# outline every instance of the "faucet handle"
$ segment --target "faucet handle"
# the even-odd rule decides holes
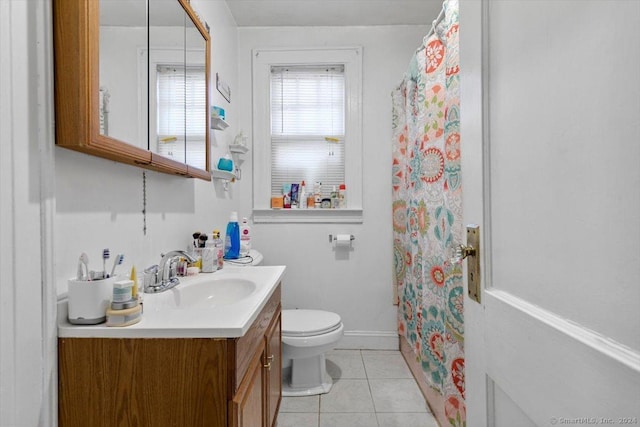
[[[165,273],[163,274],[166,276],[161,279],[165,280],[170,280],[176,277],[177,275],[177,266],[180,256],[176,256],[169,259],[168,264],[165,268]]]
[[[145,290],[157,285],[159,282],[158,278],[159,266],[157,265],[153,265],[143,270],[143,287]]]

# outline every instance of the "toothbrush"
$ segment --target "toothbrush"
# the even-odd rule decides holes
[[[124,255],[122,254],[118,254],[114,259],[113,268],[112,266],[111,275],[107,277],[113,277],[117,266],[122,264],[124,257]]]
[[[103,278],[107,278],[106,262],[110,257],[110,252],[108,248],[104,248],[106,249],[103,249],[103,256],[102,254],[103,262]]]
[[[77,280],[90,280],[89,272],[88,267],[88,257],[86,253],[81,253],[80,257],[79,258],[77,272]],[[84,265],[87,274],[85,277],[84,273],[83,266]]]

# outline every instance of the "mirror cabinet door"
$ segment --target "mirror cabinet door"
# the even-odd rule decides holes
[[[184,27],[187,16],[179,2],[150,2],[149,13],[149,43],[148,68],[149,90],[148,102],[149,114],[149,148],[152,152],[181,163],[186,163],[185,137],[186,117],[185,56],[185,44]]]
[[[100,0],[99,65],[99,112],[100,116],[99,133],[147,150],[148,146],[148,133],[146,88],[148,84],[146,54],[148,44],[147,29],[147,0]]]

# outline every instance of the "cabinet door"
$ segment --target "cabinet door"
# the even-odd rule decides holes
[[[266,340],[265,387],[265,422],[264,427],[274,427],[281,399],[282,378],[281,341],[281,316],[279,312],[274,319],[265,336]]]
[[[226,358],[228,349],[226,340],[203,338],[175,339],[151,338],[59,338],[58,343],[58,418],[58,425],[62,427],[158,426],[221,427],[228,425],[227,410],[228,406]]]
[[[261,351],[253,360],[249,368],[248,373],[241,384],[237,393],[231,403],[232,427],[257,427],[263,425],[264,396],[263,391],[264,391],[263,362],[264,352]]]

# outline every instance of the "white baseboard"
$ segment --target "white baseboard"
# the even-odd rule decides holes
[[[346,331],[343,337],[335,349],[356,349],[363,350],[367,349],[374,350],[399,350],[399,337],[396,331]]]

